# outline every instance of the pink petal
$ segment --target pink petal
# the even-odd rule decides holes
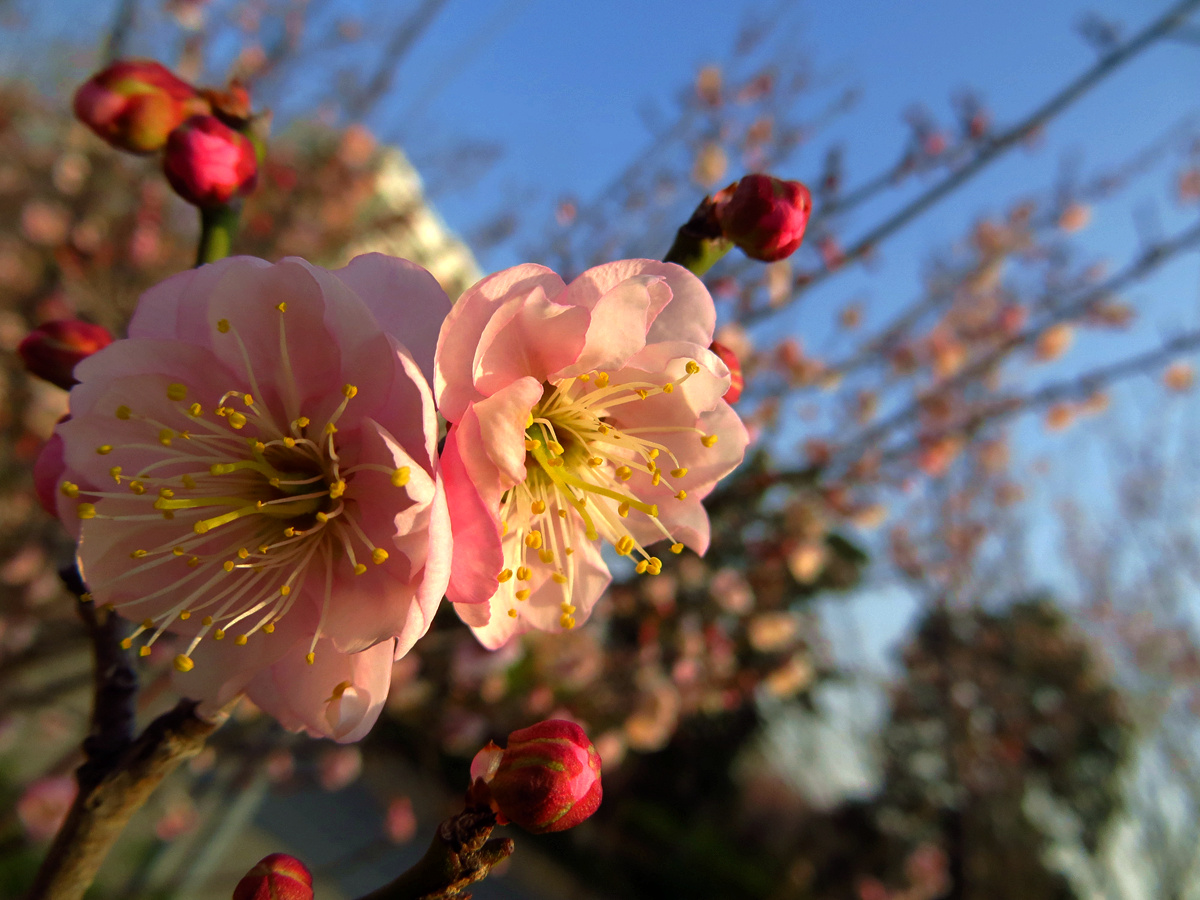
[[[586,310],[560,305],[549,300],[541,289],[537,289],[525,296],[512,298],[498,308],[483,330],[474,356],[473,375],[475,388],[484,396],[491,395],[519,378],[532,377],[540,382],[575,362],[583,348],[590,316]]]
[[[441,465],[454,539],[454,550],[450,582],[446,592],[447,599],[456,604],[484,604],[498,589],[496,577],[503,565],[498,521],[499,487],[493,480],[490,488],[472,478],[463,453],[481,442],[478,420],[471,413],[450,429],[441,458]]]
[[[475,403],[472,410],[478,420],[482,441],[480,448],[502,474],[501,484],[505,488],[524,481],[526,476],[525,430],[532,408],[542,398],[543,388],[541,381],[531,377],[522,377],[488,397]]]
[[[626,361],[644,348],[649,310],[661,308],[670,298],[670,291],[664,279],[653,276],[636,276],[620,283],[595,300],[587,333],[585,346],[577,361],[561,374],[567,376],[580,374],[595,370],[609,370],[621,368]]]

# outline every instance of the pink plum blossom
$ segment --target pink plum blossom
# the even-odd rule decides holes
[[[172,277],[143,295],[126,338],[80,363],[70,398],[71,418],[61,423],[38,471],[40,480],[57,476],[56,512],[78,538],[77,562],[91,597],[135,622],[143,656],[167,629],[178,635],[177,687],[211,711],[243,692],[287,727],[343,741],[358,740],[371,728],[386,698],[392,662],[427,631],[448,582],[452,555],[448,508],[436,462],[437,421],[429,386],[436,335],[450,304],[430,273],[409,262],[372,253],[331,272],[292,258],[273,265],[253,258],[231,258]]]
[[[70,775],[44,777],[36,780],[28,785],[17,802],[16,811],[24,832],[31,841],[39,842],[52,838],[62,825],[77,794],[78,786]]]
[[[495,649],[525,630],[567,630],[585,619],[611,579],[599,542],[632,559],[639,574],[658,575],[662,561],[645,548],[664,539],[676,554],[688,546],[702,554],[709,543],[709,522],[700,500],[741,461],[748,438],[744,426],[723,397],[730,385],[730,370],[710,348],[716,314],[712,298],[697,277],[679,266],[647,260],[625,260],[589,269],[568,285],[544,266],[522,265],[487,277],[464,294],[446,319],[437,348],[435,386],[441,412],[452,423],[441,458],[456,540],[448,597],[485,646]]]

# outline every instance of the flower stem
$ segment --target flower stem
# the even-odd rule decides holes
[[[223,205],[215,207],[200,209],[201,233],[197,256],[196,267],[230,256],[233,239],[237,231],[240,208],[233,205]]]
[[[733,244],[724,237],[715,215],[715,205],[711,197],[705,197],[685,224],[678,229],[674,241],[662,260],[683,266],[698,276],[702,276],[732,248]]]

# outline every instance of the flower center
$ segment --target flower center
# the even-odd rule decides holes
[[[587,541],[608,541],[621,556],[641,557],[634,567],[638,574],[660,574],[662,561],[648,552],[628,528],[631,514],[653,524],[661,537],[672,541],[671,550],[679,554],[683,549],[660,520],[658,505],[640,497],[650,488],[666,487],[677,501],[685,500],[688,493],[672,484],[688,474],[669,447],[642,435],[675,432],[693,433],[705,448],[711,448],[718,438],[695,427],[620,427],[621,407],[655,396],[669,395],[701,369],[694,360],[687,361],[685,375],[676,382],[625,382],[612,385],[608,372],[594,372],[545,384],[542,398],[533,409],[526,426],[526,480],[504,494],[500,513],[506,566],[496,578],[518,604],[531,596],[530,581],[546,576],[559,585],[562,594],[560,624],[565,630],[575,626],[575,607],[570,603],[575,578],[572,539],[581,530]],[[507,611],[510,618],[520,616],[516,603]]]
[[[143,655],[171,624],[200,614],[202,623],[186,651],[175,658],[176,669],[188,672],[194,665],[190,655],[205,636],[220,641],[233,628],[235,644],[244,645],[255,632],[271,633],[293,605],[311,567],[319,560],[324,569],[324,594],[319,622],[306,655],[310,663],[330,603],[334,564],[350,566],[356,575],[368,571],[363,558],[381,565],[389,556],[360,527],[354,501],[345,495],[358,470],[386,471],[394,487],[403,488],[411,474],[407,467],[393,469],[368,462],[345,469],[338,454],[337,422],[357,393],[356,386],[345,384],[338,407],[317,427],[303,414],[286,421],[249,393],[237,390],[224,393],[213,410],[188,400],[189,388],[180,382],[165,387],[172,409],[164,422],[121,404],[113,411],[117,419],[145,423],[145,442],[100,445],[95,451],[119,463],[108,470],[117,488],[111,491],[86,491],[65,480],[59,488],[68,497],[85,499],[76,508],[80,518],[144,523],[149,518],[163,519],[162,542],[129,552],[136,565],[88,587],[100,598],[142,578],[158,588],[119,604],[123,613],[142,607],[147,614],[125,646],[144,633],[153,632],[139,652]],[[298,394],[285,353],[284,384],[294,398]],[[236,338],[245,356],[244,345],[224,319],[217,329]],[[244,358],[252,385],[255,381],[248,357]],[[281,317],[281,346],[286,348]]]

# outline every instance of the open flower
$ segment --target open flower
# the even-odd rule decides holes
[[[678,265],[629,259],[589,269],[568,286],[550,269],[526,264],[491,275],[466,292],[446,319],[437,348],[435,386],[441,412],[452,423],[441,459],[457,542],[448,597],[485,646],[496,648],[520,631],[569,629],[584,620],[611,578],[599,548],[602,540],[633,560],[638,574],[658,574],[662,561],[645,548],[665,539],[673,552],[707,550],[710,526],[700,500],[742,460],[748,434],[723,397],[731,382],[727,367],[709,348],[716,316],[713,301],[699,279]]]
[[[220,704],[242,691],[289,726],[352,741],[369,728],[385,699],[392,655],[405,653],[429,626],[449,578],[451,547],[446,499],[436,468],[437,423],[428,382],[434,342],[449,302],[430,274],[415,264],[374,254],[331,273],[293,258],[274,265],[252,258],[231,258],[170,278],[144,295],[124,339],[79,364],[69,420],[61,423],[47,453],[61,452],[57,513],[78,536],[77,562],[92,597],[136,622],[143,655],[167,629],[180,636],[179,687],[186,695]]]

